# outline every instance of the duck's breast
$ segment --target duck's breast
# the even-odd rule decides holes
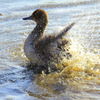
[[[35,64],[39,63],[40,60],[38,54],[36,53],[35,46],[30,36],[28,36],[28,37],[25,41],[24,48],[24,52],[26,56],[29,60],[31,63]]]

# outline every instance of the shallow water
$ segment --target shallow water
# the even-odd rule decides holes
[[[100,1],[98,0],[62,0],[61,1],[57,0],[49,1],[51,0],[20,0],[0,0],[0,100],[100,100],[100,29],[99,31],[100,25]],[[62,61],[65,65],[67,67],[63,68],[58,63],[58,67],[63,69],[61,72],[57,73],[53,73],[46,75],[45,74],[45,73],[38,75],[34,74],[32,70],[28,70],[25,66],[28,62],[24,55],[23,51],[23,47],[24,41],[35,25],[33,25],[33,22],[29,21],[23,21],[22,18],[27,16],[31,14],[36,8],[40,8],[43,9],[47,11],[49,15],[49,23],[47,28],[45,32],[47,34],[52,34],[61,30],[64,26],[70,24],[68,23],[74,22],[76,23],[74,27],[71,29],[67,35],[67,38],[71,39],[72,43],[71,48],[71,53],[73,54],[73,58],[68,61]]]

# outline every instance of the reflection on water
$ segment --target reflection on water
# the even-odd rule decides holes
[[[0,28],[1,26],[0,33],[0,100],[23,100],[23,98],[26,100],[99,100],[100,98],[100,30],[99,32],[100,24],[100,13],[99,8],[100,10],[100,5],[99,0],[71,0],[66,2],[66,0],[59,1],[57,0],[52,1],[48,0],[36,1],[38,0],[29,0],[31,1],[24,0],[20,1],[20,0],[15,1],[11,0],[7,1],[8,0],[0,0],[1,5],[0,6]],[[76,25],[72,28],[68,34],[67,38],[71,39],[72,43],[70,51],[73,55],[73,56],[70,60],[66,61],[66,59],[59,63],[57,66],[60,70],[61,71],[53,73],[47,74],[43,73],[38,75],[33,73],[33,71],[28,69],[25,67],[28,62],[23,52],[23,47],[24,41],[29,33],[33,28],[34,27],[33,22],[28,21],[26,22],[22,21],[23,17],[31,14],[36,8],[41,8],[47,11],[49,15],[49,23],[45,33],[48,34],[55,32],[57,32],[65,26],[72,22],[76,22]],[[65,66],[60,66],[63,64]]]

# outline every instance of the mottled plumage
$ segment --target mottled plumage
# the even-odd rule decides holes
[[[47,14],[44,10],[38,9],[29,17],[25,18],[22,19],[25,20],[30,19],[35,21],[36,22],[36,26],[29,36],[27,38],[25,42],[24,49],[25,54],[27,58],[28,58],[32,65],[39,65],[44,66],[53,67],[62,60],[66,58],[67,59],[68,59],[72,56],[71,55],[69,51],[69,47],[70,41],[63,37],[70,29],[74,24],[75,23],[73,23],[66,27],[60,32],[56,35],[48,36],[43,36],[43,32],[44,32],[46,25],[47,27],[48,19]]]

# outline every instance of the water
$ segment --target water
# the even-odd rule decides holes
[[[0,56],[0,100],[56,100],[99,100],[100,98],[100,29],[99,31],[100,25],[100,20],[99,22],[100,16],[100,1],[98,0],[69,0],[71,1],[61,0],[62,1],[56,0],[51,1],[49,0],[20,0],[0,0]],[[44,73],[39,75],[34,75],[33,71],[29,70],[25,67],[24,67],[27,63],[28,62],[24,55],[23,51],[23,47],[24,41],[35,25],[33,25],[33,22],[29,21],[23,21],[22,18],[30,15],[36,8],[40,8],[43,9],[47,11],[49,15],[49,23],[47,28],[45,32],[47,34],[51,34],[51,33],[60,31],[65,25],[67,25],[72,22],[75,22],[76,24],[69,32],[67,36],[72,41],[71,52],[73,54],[73,58],[71,60],[67,61],[62,61],[65,65],[66,66],[61,72],[57,73],[53,73],[46,75]],[[59,63],[57,67],[62,68]]]

